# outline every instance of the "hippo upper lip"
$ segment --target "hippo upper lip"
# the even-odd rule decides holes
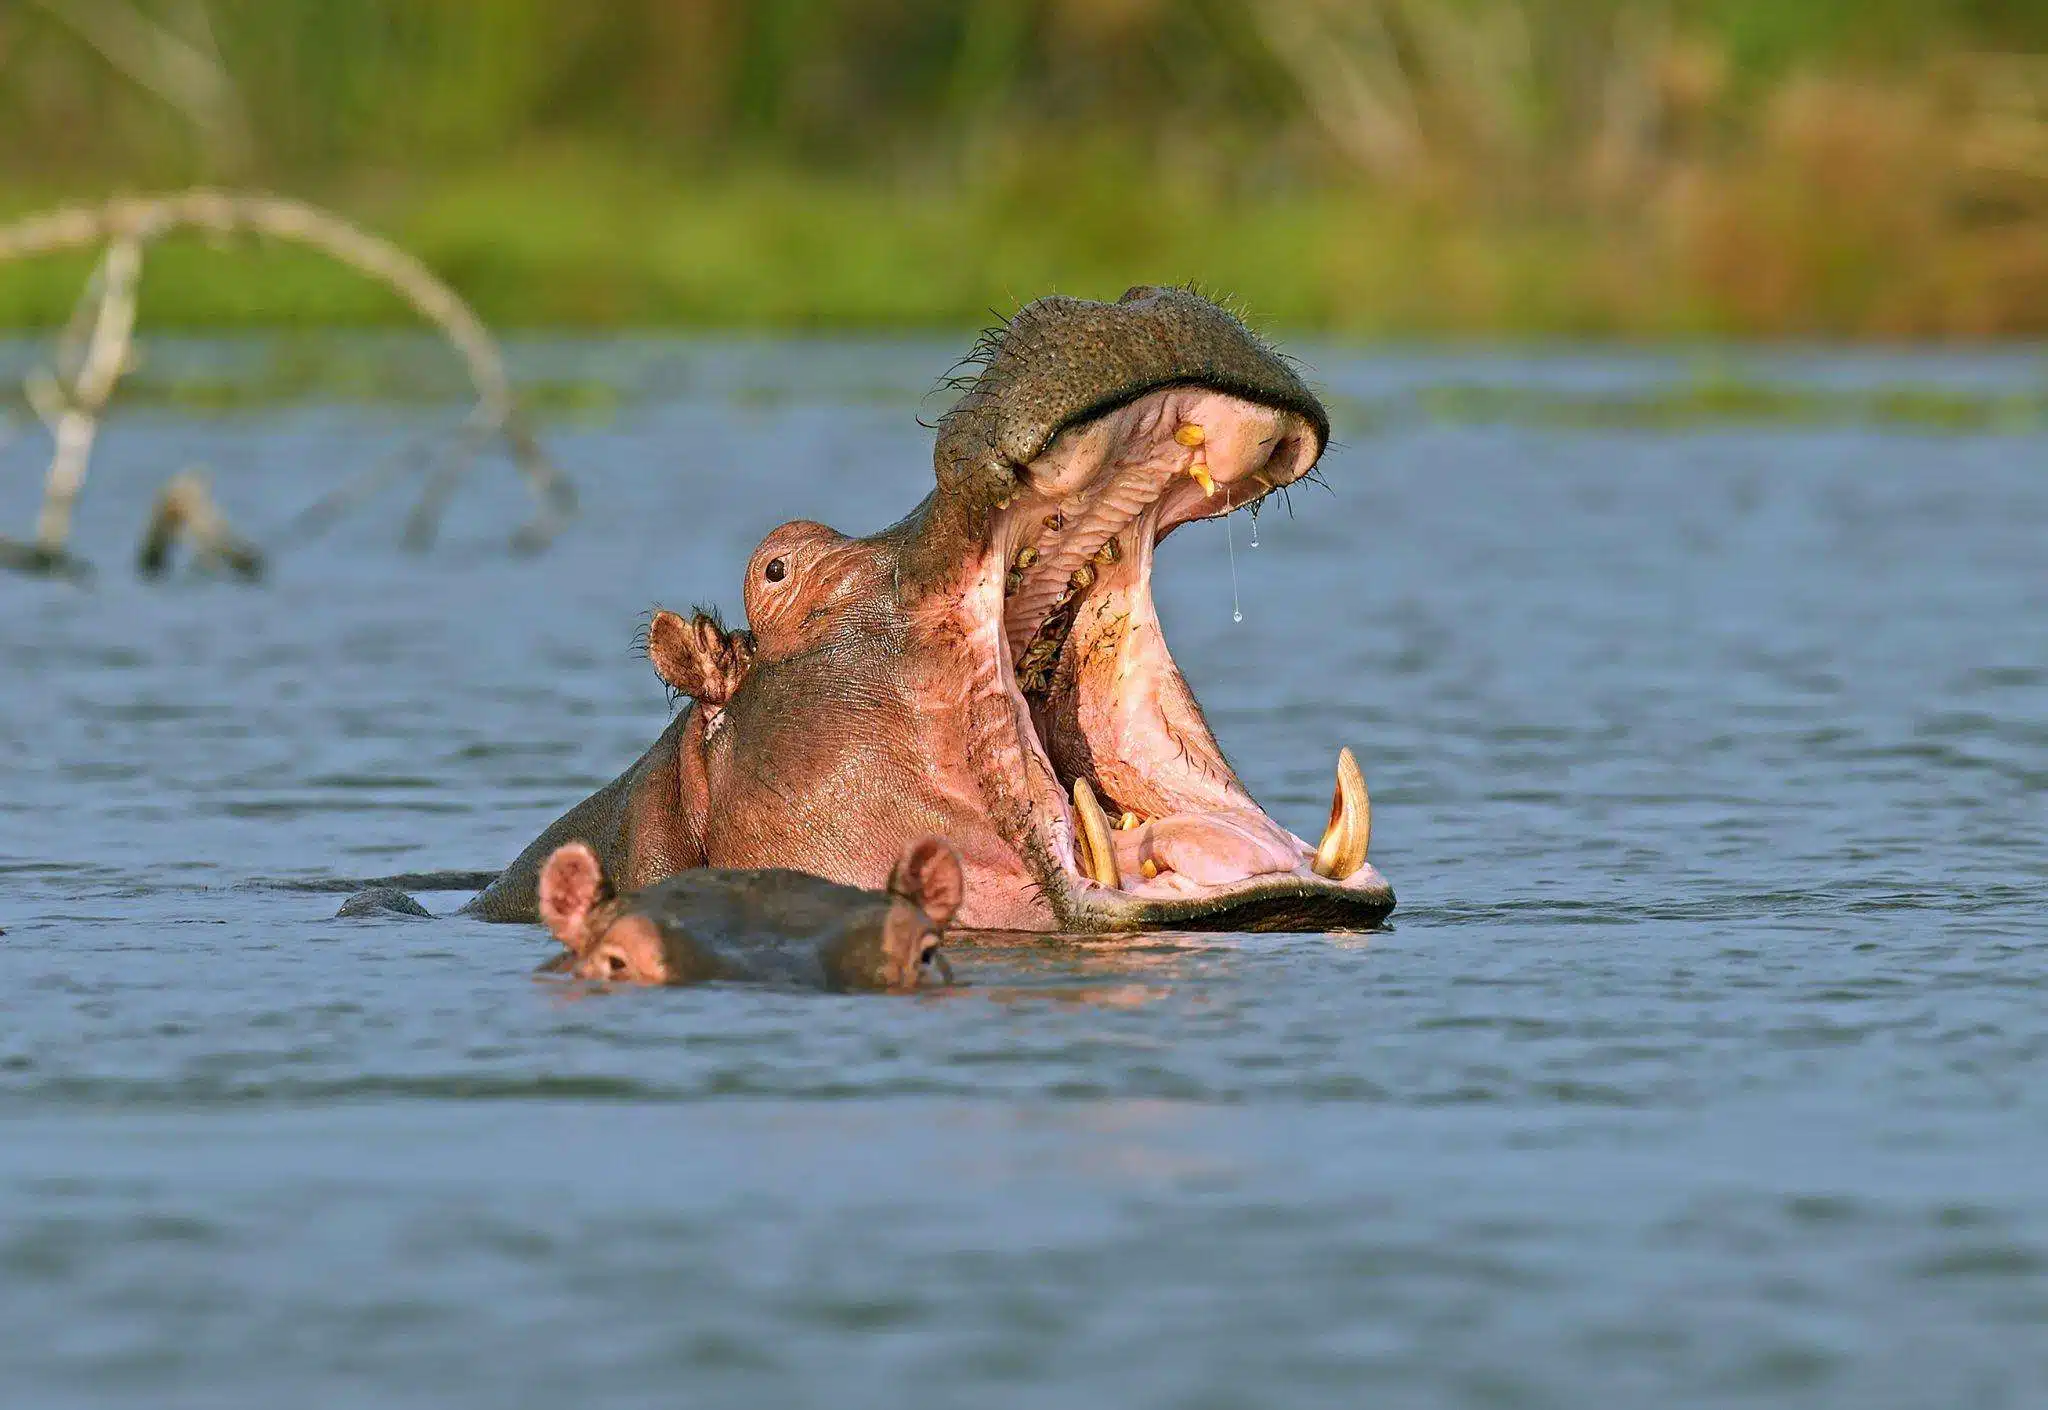
[[[942,490],[960,492],[988,470],[985,488],[1007,478],[1000,472],[1036,461],[1064,434],[1161,390],[1197,385],[1251,403],[1291,411],[1313,432],[1317,455],[1328,441],[1328,414],[1291,365],[1228,311],[1191,290],[1138,285],[1112,304],[1061,296],[1041,298],[983,336],[960,366],[979,369],[951,381],[964,394],[942,419],[934,458]]]
[[[1077,410],[1055,426],[1038,449],[1037,456],[1049,451],[1062,432],[1100,419],[1156,392],[1182,387],[1207,390],[1248,402],[1287,411],[1299,417],[1314,438],[1315,456],[1319,456],[1330,438],[1327,416],[1320,403],[1301,386],[1298,395],[1289,395],[1298,388],[1252,385],[1224,374],[1205,373],[1143,379],[1104,395]]]

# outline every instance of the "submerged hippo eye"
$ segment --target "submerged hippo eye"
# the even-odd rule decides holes
[[[785,560],[779,557],[770,561],[764,568],[764,575],[767,580],[773,582],[780,582],[786,577],[787,568]]]
[[[628,963],[624,955],[614,950],[606,956],[606,962],[612,977],[621,975],[628,969]]]

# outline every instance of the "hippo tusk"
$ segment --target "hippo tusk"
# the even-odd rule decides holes
[[[1122,884],[1116,861],[1107,818],[1086,778],[1076,777],[1072,792],[1076,821],[1077,859],[1083,874],[1105,887],[1121,889]]]
[[[1358,871],[1367,858],[1371,829],[1370,803],[1364,779],[1351,749],[1347,747],[1340,750],[1330,819],[1313,863],[1314,873],[1331,880],[1342,881]]]

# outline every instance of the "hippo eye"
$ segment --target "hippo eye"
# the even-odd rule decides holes
[[[785,559],[777,558],[770,561],[764,568],[764,575],[767,580],[773,582],[780,582],[786,577],[787,569]]]
[[[615,977],[622,975],[627,971],[628,964],[624,955],[614,951],[605,956],[610,974]]]

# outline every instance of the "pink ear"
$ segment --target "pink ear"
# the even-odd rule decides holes
[[[586,926],[592,909],[604,899],[607,889],[600,862],[590,847],[581,841],[572,841],[556,849],[543,865],[538,885],[539,914],[556,938],[572,951],[579,954],[592,942]]]
[[[930,836],[916,841],[905,852],[892,871],[888,889],[918,905],[938,928],[945,928],[964,900],[964,875],[961,859],[953,845],[942,837]]]
[[[751,650],[745,633],[726,631],[715,616],[700,610],[686,622],[674,612],[656,611],[647,630],[647,653],[659,677],[673,689],[711,708],[728,702],[751,665]]]

